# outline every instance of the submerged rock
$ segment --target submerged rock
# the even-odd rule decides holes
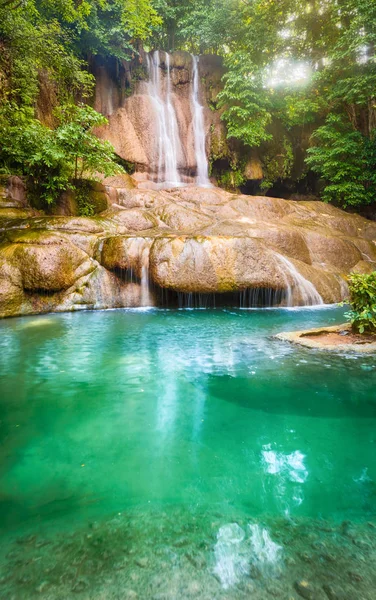
[[[299,595],[300,596],[306,600],[314,600],[315,596],[315,591],[313,587],[308,581],[304,580],[299,580],[294,583],[294,587],[296,591]]]

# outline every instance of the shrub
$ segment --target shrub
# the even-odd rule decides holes
[[[31,108],[20,108],[16,105],[10,103],[0,108],[0,172],[19,174],[27,177],[31,196],[41,200],[42,204],[49,205],[55,203],[62,191],[75,188],[75,183],[84,176],[92,179],[96,178],[97,173],[102,173],[107,176],[122,172],[122,167],[117,164],[114,150],[109,142],[101,140],[93,134],[93,129],[107,123],[106,119],[87,105],[65,105],[57,110],[58,126],[54,129],[48,128],[35,118]]]
[[[353,329],[359,333],[372,332],[376,332],[376,271],[370,274],[361,274],[353,273],[349,276],[350,306],[351,310],[345,314],[350,321]]]
[[[305,162],[324,179],[325,185],[322,196],[323,200],[327,202],[335,202],[345,207],[369,204],[375,201],[375,188],[376,144],[374,131],[368,139],[361,132],[354,129],[349,121],[338,115],[329,115],[325,124],[314,132],[312,139],[316,145],[308,150],[308,156]]]
[[[233,191],[236,191],[239,187],[245,183],[245,178],[240,169],[230,169],[232,170],[224,171],[218,178],[218,184],[225,189]]]

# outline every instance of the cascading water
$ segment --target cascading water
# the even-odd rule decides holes
[[[145,246],[142,251],[141,256],[141,306],[145,307],[152,306],[154,303],[150,292],[149,269],[149,256],[150,250],[149,246]]]
[[[284,276],[287,286],[287,306],[294,306],[294,289],[297,288],[302,302],[304,306],[321,305],[325,303],[313,284],[302,276],[293,264],[293,263],[283,256],[277,253],[276,254],[277,258],[283,266],[285,271],[288,273],[289,277]]]
[[[171,88],[170,57],[166,52],[165,56],[166,76],[166,86],[164,86],[160,76],[161,63],[159,51],[155,51],[152,55],[146,55],[147,64],[149,75],[148,89],[149,95],[152,100],[156,114],[156,119],[158,130],[157,149],[157,182],[171,187],[180,185],[181,181],[178,170],[178,156],[180,149],[180,144],[179,133],[176,115],[171,99]]]
[[[193,75],[192,82],[192,95],[191,100],[193,120],[194,141],[197,170],[196,179],[196,184],[201,187],[209,187],[211,186],[208,175],[208,162],[206,154],[205,141],[205,132],[203,108],[199,101],[199,82],[198,65],[199,57],[192,55],[192,71]]]
[[[155,51],[145,56],[149,75],[149,80],[147,84],[148,94],[151,99],[155,113],[155,120],[157,128],[157,138],[155,146],[155,158],[153,166],[153,174],[156,182],[162,187],[172,187],[184,185],[178,169],[179,157],[184,157],[183,142],[180,138],[180,134],[177,117],[172,97],[171,66],[169,53],[163,53],[163,60],[159,51]],[[208,175],[208,160],[206,155],[205,138],[204,109],[199,100],[199,88],[198,57],[192,55],[192,82],[190,88],[190,101],[192,117],[193,139],[196,168],[195,182],[198,187],[211,187]],[[166,75],[161,75],[164,70]]]

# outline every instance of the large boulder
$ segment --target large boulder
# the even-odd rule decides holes
[[[30,238],[22,239],[22,235],[14,244],[0,248],[0,254],[11,258],[11,263],[17,267],[21,275],[22,289],[29,291],[58,291],[68,289],[84,272],[88,270],[87,255],[76,246],[58,236],[39,232],[34,239],[34,243],[30,243]]]
[[[278,260],[273,253],[266,248],[259,242],[249,238],[205,237],[186,238],[180,237],[167,239],[163,238],[155,241],[152,246],[150,257],[151,274],[154,281],[162,287],[169,288],[177,291],[207,293],[236,291],[245,289],[249,287],[262,287],[283,288],[285,283],[283,278]]]
[[[24,292],[22,282],[21,274],[18,268],[10,261],[8,257],[0,254],[0,316],[3,317],[21,314],[22,305],[24,297]]]
[[[107,269],[112,271],[117,270],[129,271],[130,275],[132,272],[137,278],[141,278],[142,274],[142,267],[149,264],[149,252],[152,242],[152,238],[137,237],[111,236],[101,242],[101,251],[99,259],[100,263]]]

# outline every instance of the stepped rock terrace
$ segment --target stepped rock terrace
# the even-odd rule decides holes
[[[347,295],[346,275],[351,271],[371,272],[376,266],[376,224],[356,215],[351,215],[330,205],[314,201],[296,202],[267,197],[254,197],[232,194],[216,188],[209,189],[189,187],[155,191],[125,188],[117,179],[106,182],[106,197],[109,208],[94,218],[37,215],[26,208],[3,207],[0,211],[1,237],[0,316],[10,316],[43,312],[156,305],[205,306],[224,304],[246,307],[279,305],[284,306],[312,305],[342,301]]]

